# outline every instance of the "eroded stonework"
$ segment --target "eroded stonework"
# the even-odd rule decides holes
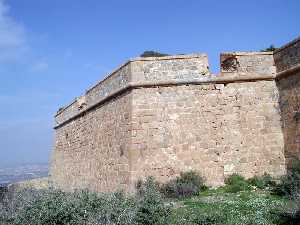
[[[164,182],[178,175],[181,171],[196,170],[205,177],[208,185],[217,186],[223,184],[226,177],[233,173],[239,173],[246,177],[268,173],[277,178],[286,173],[287,163],[291,157],[299,157],[300,145],[300,94],[299,47],[300,39],[296,40],[274,52],[253,52],[249,53],[241,52],[225,53],[221,54],[221,75],[210,74],[207,56],[203,54],[170,56],[155,58],[138,58],[128,61],[69,105],[59,110],[56,116],[55,134],[56,138],[51,164],[51,181],[55,187],[70,190],[86,188],[96,191],[106,192],[121,189],[133,191],[137,180],[153,175],[159,181]]]

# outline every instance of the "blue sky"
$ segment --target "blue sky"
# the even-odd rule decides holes
[[[213,73],[218,71],[219,55],[221,51],[238,51],[259,50],[272,44],[280,46],[300,35],[300,0],[229,0],[225,1],[217,0],[150,0],[111,0],[107,1],[85,0],[0,0],[0,142],[0,167],[25,163],[42,163],[48,161],[53,143],[53,116],[58,108],[70,102],[110,71],[129,58],[137,56],[145,50],[155,50],[171,54],[207,52]]]

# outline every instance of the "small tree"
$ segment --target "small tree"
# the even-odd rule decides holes
[[[267,48],[266,49],[262,49],[261,52],[265,52],[274,51],[279,48],[276,48],[273,44],[271,45]]]
[[[169,54],[162,53],[154,51],[145,51],[139,56],[142,57],[158,57],[169,56]]]

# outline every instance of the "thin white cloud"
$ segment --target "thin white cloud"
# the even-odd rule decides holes
[[[23,26],[15,21],[9,14],[9,7],[5,2],[4,0],[0,0],[0,63],[2,62],[13,61],[18,60],[23,55],[27,48],[26,43],[26,39],[25,30]]]
[[[32,72],[42,72],[47,70],[49,66],[49,64],[43,61],[39,62],[38,62],[33,65],[31,69]]]

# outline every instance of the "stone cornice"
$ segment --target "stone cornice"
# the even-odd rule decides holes
[[[196,80],[175,81],[168,81],[146,82],[129,82],[126,86],[119,89],[115,91],[91,105],[83,109],[75,115],[58,124],[54,128],[56,129],[73,120],[83,115],[87,112],[104,103],[124,93],[133,89],[140,88],[158,87],[163,86],[171,86],[194,85],[217,84],[237,83],[246,82],[251,82],[267,80],[274,80],[276,75],[250,75],[238,76],[236,75],[228,76],[228,74],[225,76],[214,76],[204,77],[200,79]]]
[[[292,75],[296,75],[296,73],[300,72],[300,64],[299,64],[295,66],[283,71],[276,74],[276,80],[280,80],[281,79]]]

